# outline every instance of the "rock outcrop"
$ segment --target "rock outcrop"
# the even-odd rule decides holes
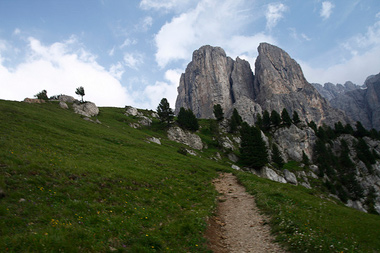
[[[170,140],[187,145],[194,149],[201,150],[203,149],[203,144],[201,138],[197,135],[190,132],[184,130],[179,127],[175,126],[174,126],[169,129],[167,133]]]
[[[380,131],[380,72],[379,74],[368,77],[363,86],[356,85],[351,82],[346,82],[344,85],[327,83],[323,86],[319,84],[313,84],[324,97],[329,100],[332,106],[342,110],[351,118],[355,121],[359,121],[368,129],[374,128]]]
[[[99,113],[99,109],[94,103],[90,102],[80,103],[78,102],[73,104],[73,108],[75,113],[79,114],[85,117],[90,117],[97,116]]]
[[[194,52],[192,60],[188,65],[185,72],[181,76],[176,105],[175,113],[178,113],[181,107],[191,109],[198,118],[213,118],[213,106],[217,104],[221,105],[226,117],[230,117],[235,107],[243,119],[250,124],[254,124],[257,112],[261,114],[263,109],[270,111],[274,110],[281,112],[284,107],[290,113],[297,111],[301,119],[317,122],[318,126],[322,123],[331,124],[338,121],[345,122],[349,121],[342,111],[332,108],[329,104],[318,92],[314,87],[307,82],[299,65],[283,50],[275,46],[263,42],[258,49],[259,55],[256,61],[254,75],[248,62],[239,58],[234,60],[226,56],[224,50],[218,47],[204,46]]]
[[[256,113],[255,109],[261,112],[261,108],[252,100],[254,99],[253,88],[254,76],[248,62],[239,58],[235,61],[231,58],[227,57],[223,49],[219,47],[204,46],[193,53],[192,61],[188,65],[185,72],[181,76],[176,103],[175,114],[178,114],[181,107],[190,108],[198,118],[213,118],[213,106],[217,104],[221,105],[224,112],[227,117],[231,115],[235,104],[240,104],[241,109],[247,100],[249,105],[247,113],[241,114],[247,121],[252,122],[252,116]],[[252,114],[247,118],[248,112]]]

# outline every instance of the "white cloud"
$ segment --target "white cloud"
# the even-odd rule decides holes
[[[143,31],[147,31],[153,24],[153,18],[149,16],[148,16],[144,18],[142,22],[141,27]]]
[[[111,65],[109,72],[112,76],[119,80],[121,80],[123,73],[124,75],[125,70],[123,64],[121,62],[117,62],[116,64]]]
[[[247,47],[251,50],[255,52],[258,44],[252,44],[248,45],[244,44],[236,45],[236,42],[241,40],[245,41],[260,36],[256,34],[246,35],[241,33],[256,17],[250,16],[253,10],[246,10],[247,6],[254,7],[254,1],[244,0],[200,0],[196,7],[180,14],[164,25],[156,35],[155,40],[157,51],[155,57],[159,66],[163,68],[169,63],[181,60],[189,61],[193,51],[204,45],[220,46],[228,51],[233,51],[233,57],[242,54],[247,51]],[[263,36],[269,38],[269,36]]]
[[[64,94],[75,96],[75,89],[80,86],[84,86],[86,93],[85,99],[94,102],[98,105],[105,106],[122,106],[133,103],[133,101],[125,89],[115,77],[96,62],[96,57],[82,48],[74,49],[77,45],[74,38],[64,42],[57,42],[48,46],[43,45],[39,40],[33,38],[29,38],[28,45],[29,49],[29,53],[24,61],[13,68],[9,69],[0,63],[0,80],[1,98],[11,100],[22,100],[26,97],[31,97],[45,88],[49,96],[53,95]]]
[[[306,63],[300,64],[304,67],[305,75],[310,82],[324,82],[343,83],[346,81],[352,81],[359,85],[363,84],[366,78],[370,75],[377,74],[380,70],[379,68],[380,64],[380,21],[377,21],[376,23],[368,27],[366,34],[358,34],[349,39],[348,41],[342,44],[340,49],[344,53],[348,51],[350,56],[345,58],[339,63],[327,68],[313,68]]]
[[[145,89],[143,93],[148,99],[149,103],[145,107],[156,109],[162,98],[167,98],[171,108],[174,109],[177,95],[177,87],[178,87],[182,70],[178,69],[170,69],[165,72],[165,80],[168,82],[161,82],[157,81],[154,85],[148,85]]]
[[[120,49],[122,49],[131,45],[135,45],[137,44],[137,40],[136,39],[132,39],[129,38],[125,39],[123,43],[120,47]]]
[[[18,28],[16,28],[13,33],[13,35],[19,35],[21,32],[22,31]]]
[[[140,4],[140,8],[145,9],[143,10],[148,10],[152,9],[157,10],[171,11],[180,9],[184,9],[193,1],[189,0],[141,0]]]
[[[113,56],[115,51],[115,47],[114,47],[110,50],[109,50],[108,54],[109,56]]]
[[[322,7],[320,12],[320,16],[325,20],[329,18],[332,13],[332,9],[335,7],[332,3],[328,1],[324,1],[323,3],[322,1]]]
[[[380,13],[379,11],[376,15],[376,18],[380,18]]]
[[[284,4],[280,3],[276,3],[274,4],[269,4],[267,8],[266,14],[265,14],[267,22],[266,26],[269,30],[275,27],[279,21],[279,20],[283,18],[283,14],[287,9],[287,8]]]
[[[124,61],[125,65],[129,67],[130,68],[137,70],[140,65],[143,64],[143,55],[139,53],[125,53],[124,56]]]

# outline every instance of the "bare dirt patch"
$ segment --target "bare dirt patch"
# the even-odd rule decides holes
[[[268,218],[262,215],[255,204],[254,197],[246,192],[244,187],[238,184],[236,177],[231,173],[224,173],[218,178],[213,181],[217,191],[221,194],[219,197],[219,202],[216,216],[210,218],[208,228],[205,235],[209,242],[209,249],[216,253],[233,252],[285,252],[278,244],[273,242],[274,238],[270,233],[270,227],[265,222]]]

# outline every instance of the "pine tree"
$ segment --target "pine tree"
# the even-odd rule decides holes
[[[310,165],[310,161],[309,158],[303,150],[302,153],[302,163],[306,165],[306,166],[309,165]]]
[[[163,98],[157,108],[157,113],[161,122],[167,123],[168,126],[172,121],[174,117],[174,114],[171,108],[170,107],[169,103],[166,98]]]
[[[241,125],[243,121],[241,117],[236,109],[236,107],[233,111],[233,113],[230,120],[230,132],[232,133],[236,131],[239,126],[241,126]]]
[[[344,129],[344,128],[343,124],[339,121],[338,122],[334,124],[334,130],[337,136],[339,136],[345,132]]]
[[[292,121],[289,115],[287,110],[286,109],[285,107],[282,111],[281,116],[282,122],[286,127],[290,127],[292,123]]]
[[[83,97],[85,94],[85,92],[83,86],[80,86],[80,87],[76,89],[75,93],[80,96],[81,96],[81,101],[83,104],[84,100],[83,102]]]
[[[186,109],[182,107],[181,106],[178,116],[177,121],[180,126],[188,130],[192,131],[196,131],[199,129],[199,125],[198,120],[194,114],[191,109]]]
[[[361,138],[366,136],[370,136],[369,135],[368,129],[367,131],[363,126],[360,121],[357,121],[356,124],[356,131],[354,132],[354,136],[357,137]]]
[[[35,98],[36,96],[38,100],[39,99],[48,100],[49,99],[47,95],[47,91],[46,90],[42,90],[42,91],[35,95]]]
[[[271,124],[275,127],[279,127],[281,123],[281,117],[279,113],[275,110],[272,110],[271,114],[270,119]]]
[[[292,120],[294,124],[297,124],[301,122],[301,121],[297,112],[298,111],[294,111],[293,114]]]
[[[256,127],[260,128],[258,129],[263,129],[263,120],[261,116],[262,115],[258,113],[256,117],[256,121],[255,123]]]
[[[220,104],[216,104],[218,105],[214,105],[214,107],[212,108],[214,108],[213,112],[215,116],[217,121],[222,121],[224,119],[224,115],[223,110]]]
[[[314,121],[310,121],[310,123],[308,123],[308,126],[313,129],[316,134],[317,132],[317,126],[315,122]]]
[[[273,144],[272,149],[272,162],[274,162],[280,170],[281,168],[282,170],[283,164],[284,166],[284,161],[279,150],[277,145],[275,144]]]
[[[271,123],[270,116],[269,112],[266,109],[263,114],[262,123],[263,121],[263,129],[264,131],[268,131],[270,128]]]
[[[244,122],[241,129],[241,146],[240,150],[241,156],[240,155],[241,163],[245,166],[251,167],[257,169],[262,167],[268,163],[268,154],[266,145],[263,139],[262,140],[261,132],[258,128],[253,126],[249,126],[246,122]]]

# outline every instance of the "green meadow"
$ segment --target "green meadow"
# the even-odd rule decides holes
[[[151,126],[138,129],[131,128],[128,124],[138,122],[135,117],[124,115],[125,108],[101,108],[97,118],[102,124],[91,123],[69,110],[60,109],[57,102],[48,102],[44,104],[31,104],[0,100],[0,187],[6,195],[0,199],[0,252],[179,252],[208,252],[203,234],[207,225],[207,218],[215,211],[217,194],[211,182],[221,172],[232,172],[226,158],[219,161],[210,159],[219,150],[212,138],[213,132],[208,130],[209,120],[200,121],[202,128],[198,133],[209,148],[198,152],[198,156],[185,155],[180,151],[183,146],[167,139],[165,130],[156,119]],[[272,182],[244,172],[234,172],[248,191],[256,196],[256,200],[262,211],[272,217],[269,221],[277,240],[291,251],[358,252],[380,252],[380,216],[365,214],[331,201],[318,191]],[[149,142],[148,137],[160,138],[162,145]]]

